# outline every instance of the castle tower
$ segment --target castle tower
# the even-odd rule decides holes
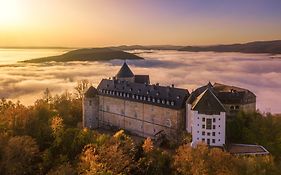
[[[91,86],[87,91],[84,96],[83,103],[83,127],[94,129],[98,127],[99,126],[98,122],[99,106],[99,100],[98,93],[97,89],[92,86]]]
[[[131,82],[134,82],[134,75],[130,68],[129,67],[125,61],[124,63],[119,71],[116,75],[115,78],[118,80],[123,80]]]

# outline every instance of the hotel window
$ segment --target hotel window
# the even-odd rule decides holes
[[[205,129],[205,125],[203,123],[202,128],[203,129]],[[198,123],[198,125],[199,125],[199,124]]]
[[[205,122],[205,118],[203,116],[202,121],[203,122]],[[198,119],[199,119],[199,118],[198,117]]]
[[[212,132],[212,136],[215,136],[215,132]]]
[[[210,132],[207,132],[207,136],[210,136]]]
[[[213,125],[213,129],[216,129],[216,125]]]
[[[212,119],[207,119],[206,122],[206,129],[212,129]]]
[[[212,139],[212,143],[215,143],[215,139]]]
[[[213,118],[213,122],[216,122],[216,120],[217,119]]]
[[[205,131],[202,131],[202,135],[205,136]]]

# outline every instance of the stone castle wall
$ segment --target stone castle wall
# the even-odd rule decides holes
[[[177,138],[178,133],[184,129],[185,125],[184,117],[185,113],[185,109],[179,110],[171,109],[148,104],[121,99],[105,96],[99,95],[99,117],[98,121],[100,127],[105,126],[113,126],[124,129],[144,137],[153,137],[157,133],[162,130],[163,130],[168,137]]]

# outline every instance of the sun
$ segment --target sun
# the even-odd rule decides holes
[[[17,24],[20,22],[21,22],[22,15],[21,12],[21,5],[20,0],[0,0],[0,26],[5,25],[12,25]]]

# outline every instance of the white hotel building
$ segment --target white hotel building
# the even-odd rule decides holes
[[[192,146],[196,146],[198,142],[204,142],[211,146],[217,146],[221,147],[225,144],[226,116],[226,111],[222,103],[218,99],[215,95],[211,87],[213,85],[209,84],[208,85],[198,89],[191,94],[186,103],[186,119],[187,117],[186,123],[187,131],[192,134]]]

